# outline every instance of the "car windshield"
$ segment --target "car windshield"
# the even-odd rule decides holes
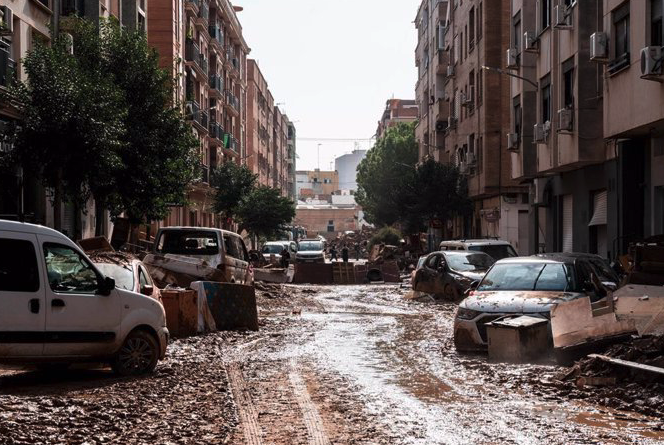
[[[573,268],[563,263],[506,263],[494,265],[484,278],[478,287],[477,291],[557,291],[561,292],[568,291],[576,291],[577,287]]]
[[[468,250],[473,251],[483,252],[492,257],[496,261],[506,258],[518,256],[514,249],[513,249],[511,245],[503,244],[505,245],[483,245],[469,246]]]
[[[215,255],[219,254],[219,246],[216,233],[209,231],[183,230],[166,230],[161,235],[157,247],[157,252],[164,254],[195,255]]]
[[[470,253],[464,254],[447,255],[446,258],[448,264],[451,269],[458,272],[483,272],[489,269],[495,262],[494,258],[482,253]]]
[[[279,245],[264,245],[262,249],[262,253],[267,254],[280,254],[283,250],[283,246]]]
[[[321,242],[315,241],[307,241],[305,242],[300,242],[299,245],[299,251],[319,251],[323,250],[323,247]]]
[[[132,270],[127,266],[122,266],[117,264],[105,263],[95,263],[95,265],[105,276],[113,278],[116,284],[116,287],[127,290],[132,291],[134,290],[134,275]]]

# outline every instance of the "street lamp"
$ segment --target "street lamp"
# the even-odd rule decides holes
[[[483,66],[480,68],[483,70],[491,71],[495,72],[522,80],[528,83],[538,90],[539,86],[539,85],[531,80],[522,76],[518,75],[506,70],[499,68],[495,67]]]
[[[318,159],[317,160],[318,169],[320,172],[320,146],[324,144],[319,143],[317,147],[317,155]]]

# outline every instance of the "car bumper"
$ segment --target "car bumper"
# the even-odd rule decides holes
[[[162,360],[166,357],[166,352],[170,334],[168,330],[165,326],[159,329],[157,333],[159,338],[160,350],[160,354],[159,359]]]

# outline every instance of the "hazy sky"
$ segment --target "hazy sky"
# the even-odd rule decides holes
[[[357,137],[360,148],[368,149],[387,99],[391,98],[414,99],[416,76],[414,53],[417,39],[413,22],[421,0],[234,0],[233,3],[244,8],[238,15],[247,42],[251,49],[250,57],[257,60],[275,100],[295,124],[297,131],[297,170],[314,169],[318,166],[317,147],[320,142],[320,169],[329,170],[334,158],[353,150]],[[347,141],[334,141],[325,139],[350,139]]]

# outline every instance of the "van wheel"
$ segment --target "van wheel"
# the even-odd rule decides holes
[[[124,376],[135,376],[150,373],[155,369],[159,355],[159,346],[157,340],[150,334],[144,331],[138,330],[130,333],[121,347],[111,365],[115,373]]]

